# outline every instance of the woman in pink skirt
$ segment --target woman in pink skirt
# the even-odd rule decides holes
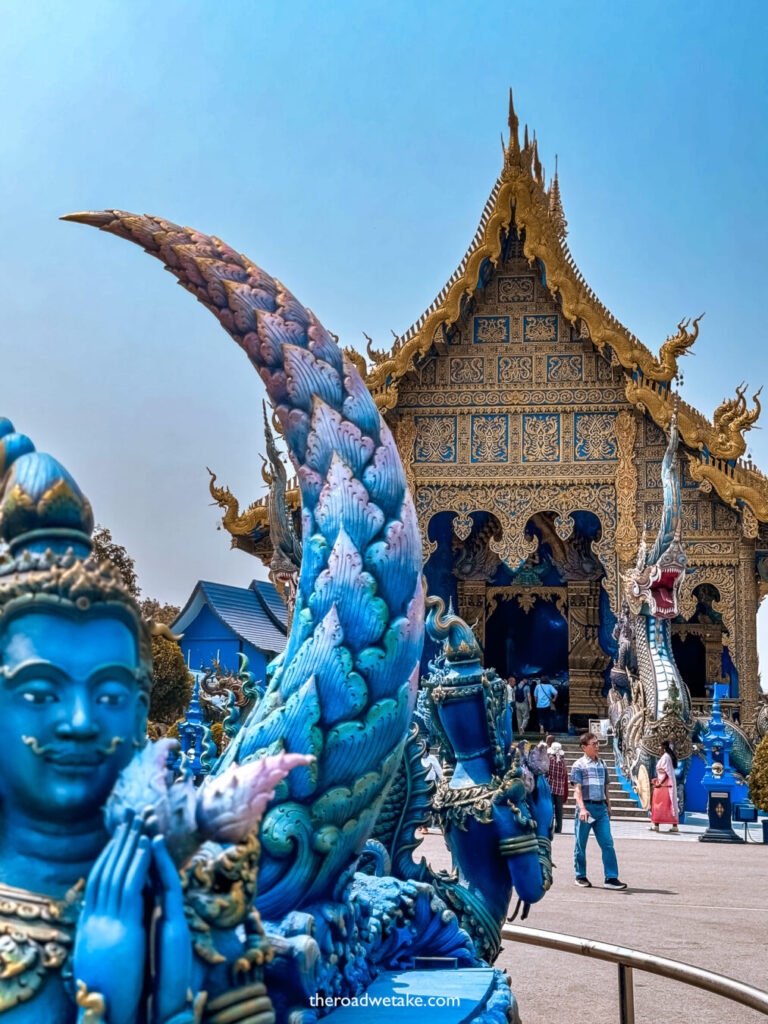
[[[668,741],[662,741],[663,754],[656,765],[656,777],[651,781],[654,788],[651,809],[652,830],[659,832],[659,824],[671,824],[671,832],[678,832],[679,810],[675,771],[678,761],[673,745]]]

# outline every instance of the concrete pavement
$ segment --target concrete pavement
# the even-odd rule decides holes
[[[625,893],[603,890],[600,851],[592,837],[588,847],[588,874],[595,888],[585,890],[574,886],[572,821],[567,822],[570,833],[554,836],[553,857],[556,867],[554,885],[543,901],[533,907],[524,925],[623,945],[694,964],[768,990],[768,844],[721,845],[696,842],[701,827],[684,825],[679,836],[650,833],[645,822],[615,822],[613,831],[621,877],[630,886]],[[496,964],[509,972],[524,1024],[614,1024],[618,1022],[617,967],[575,955],[549,951],[516,943],[506,943]],[[634,972],[636,1024],[662,1021],[666,1024],[766,1024],[766,1016],[695,988],[641,972]],[[425,855],[434,868],[450,868],[450,856],[439,833],[427,836],[417,852]]]

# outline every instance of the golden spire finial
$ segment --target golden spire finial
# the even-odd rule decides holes
[[[510,132],[509,135],[509,146],[514,151],[519,151],[519,139],[518,135],[519,127],[519,121],[514,108],[513,95],[512,89],[510,86],[509,95],[509,101],[508,124]]]
[[[558,169],[558,156],[556,153],[555,160],[555,173],[549,189],[549,216],[556,230],[558,237],[562,240],[567,236],[567,224],[562,203],[559,184]]]
[[[538,183],[544,185],[544,177],[542,165],[539,157],[537,140],[535,131],[534,129],[532,147],[533,157],[533,169],[535,178]]]

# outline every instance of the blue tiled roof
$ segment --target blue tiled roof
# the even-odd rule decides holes
[[[274,586],[268,582],[256,581],[248,588],[241,588],[205,581],[199,581],[190,599],[172,626],[177,630],[183,632],[197,616],[204,601],[218,618],[239,637],[263,653],[276,654],[281,652],[286,644],[286,609]]]
[[[287,610],[286,605],[274,585],[268,581],[258,580],[253,580],[250,585],[251,589],[255,591],[270,616],[284,632],[287,628]]]

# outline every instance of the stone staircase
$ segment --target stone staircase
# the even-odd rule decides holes
[[[600,757],[607,765],[611,780],[609,788],[612,812],[612,817],[616,820],[627,820],[648,819],[648,815],[629,794],[624,791],[617,779],[615,756],[612,743],[606,742],[600,746]],[[574,763],[584,753],[574,736],[558,735],[557,740],[562,744],[569,777],[571,768]],[[570,792],[569,797],[564,808],[564,816],[574,817],[575,802]]]

